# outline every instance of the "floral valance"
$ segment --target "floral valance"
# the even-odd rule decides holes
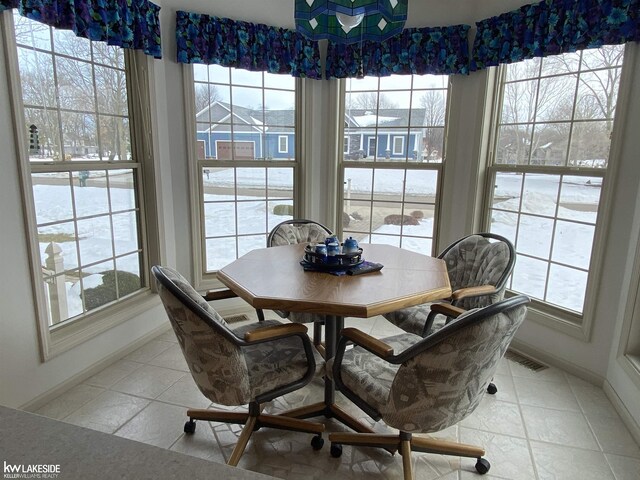
[[[330,41],[328,45],[326,67],[327,78],[344,78],[364,76],[386,76],[394,74],[467,74],[469,70],[469,56],[468,39],[469,25],[454,25],[454,26],[430,28],[407,28],[402,33],[383,42],[365,41],[360,44],[337,44]]]
[[[176,19],[177,53],[178,63],[194,63],[215,64],[243,69],[318,79],[322,78],[319,50],[317,43],[307,39],[296,31],[287,29],[194,13],[178,11]]]
[[[640,0],[546,0],[536,4],[525,5],[516,10],[477,22],[477,33],[474,41],[471,70],[477,70],[505,63],[510,63],[532,58],[571,52],[581,49],[591,48],[640,40]]]
[[[59,29],[71,30],[78,36],[96,41],[103,41],[109,44],[125,48],[139,49],[156,58],[161,58],[159,6],[146,0],[0,0],[0,12],[16,7],[21,15]]]

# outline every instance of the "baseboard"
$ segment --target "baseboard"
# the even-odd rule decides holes
[[[20,410],[34,412],[66,391],[74,387],[140,347],[152,339],[171,329],[168,319],[166,322],[152,330],[135,341],[116,351],[99,361],[93,364],[70,378],[19,407]]]
[[[636,442],[640,445],[640,426],[629,412],[624,404],[609,382],[605,380],[603,387],[604,392],[620,416],[622,421],[629,430]]]
[[[527,343],[514,339],[510,345],[510,349],[518,353],[547,365],[555,367],[563,370],[592,384],[599,387],[603,387],[604,381],[603,377],[588,370],[580,366],[551,354],[545,353]]]

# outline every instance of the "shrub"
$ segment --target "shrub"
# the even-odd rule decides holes
[[[293,216],[293,206],[291,205],[285,204],[281,204],[279,205],[275,205],[273,211],[274,215],[285,216]]]
[[[385,217],[384,220],[384,224],[397,225],[417,225],[419,224],[418,220],[411,216],[407,215],[392,214]]]
[[[140,277],[132,273],[123,271],[111,271],[101,272],[103,284],[96,287],[85,290],[85,307],[89,310],[97,308],[110,302],[114,301],[118,298],[116,294],[116,272],[118,281],[118,293],[121,298],[140,289],[141,285]]]

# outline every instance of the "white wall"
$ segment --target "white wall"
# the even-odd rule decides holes
[[[11,255],[3,255],[4,275],[9,280],[0,292],[0,404],[19,405],[44,392],[158,326],[162,313],[158,308],[110,331],[42,365],[38,360],[36,332],[16,168],[13,139],[8,129],[0,129],[0,141],[4,158],[0,186],[0,210],[2,247],[11,246]],[[156,137],[167,262],[188,274],[191,270],[191,234],[184,108],[182,66],[175,62],[175,11],[179,9],[293,28],[293,0],[287,0],[163,0],[161,15],[164,58],[160,61],[153,60],[154,74]],[[638,217],[635,207],[639,189],[640,164],[637,160],[638,136],[631,133],[640,131],[640,108],[636,97],[630,103],[621,152],[616,180],[618,184],[613,200],[595,322],[590,340],[585,342],[530,321],[520,329],[518,340],[548,358],[600,380],[606,376],[615,328],[622,320],[630,273],[629,255],[635,253],[636,241],[629,219]],[[486,72],[478,72],[466,77],[454,77],[453,85],[455,99],[450,120],[450,142],[445,173],[445,185],[456,185],[455,190],[448,189],[443,200],[445,214],[441,226],[441,246],[475,228],[473,205],[476,195],[480,146],[479,126],[482,122],[487,78]],[[429,26],[466,23],[506,11],[528,2],[511,0],[478,2],[423,1],[411,0],[407,26]],[[313,150],[310,167],[313,172],[328,171],[335,160],[331,153],[321,147],[328,134],[326,110],[332,82],[314,82],[310,90],[312,144],[320,147]],[[325,190],[321,175],[314,175],[310,185],[309,216],[323,220],[331,215],[321,207]],[[0,120],[2,125],[10,125],[6,78],[0,74]],[[640,83],[640,75],[636,68],[631,80]],[[4,58],[0,58],[0,71],[5,71]]]

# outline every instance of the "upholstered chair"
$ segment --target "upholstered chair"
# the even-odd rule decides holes
[[[464,310],[484,307],[501,300],[504,295],[507,280],[514,268],[516,256],[514,248],[510,241],[499,235],[491,233],[476,233],[462,238],[445,249],[438,257],[445,261],[453,294],[448,300],[439,304],[424,304],[395,311],[384,315],[388,321],[408,332],[425,336],[442,327],[452,316],[446,314],[448,305]],[[436,324],[436,316],[440,313],[444,314]]]
[[[334,457],[341,456],[343,444],[380,447],[399,450],[402,456],[405,480],[412,479],[411,451],[424,452],[476,458],[476,470],[483,475],[490,467],[482,447],[462,444],[421,436],[412,436],[413,433],[434,433],[455,425],[473,412],[481,401],[498,365],[525,316],[528,297],[521,295],[482,308],[470,310],[431,335],[424,338],[409,332],[377,340],[358,329],[348,328],[342,330],[336,356],[327,363],[327,372],[332,372],[337,388],[372,418],[398,430],[400,434],[356,433],[330,433],[331,453]],[[354,348],[346,350],[349,343],[355,344]]]
[[[306,326],[299,324],[284,324],[276,320],[268,320],[233,329],[222,318],[192,287],[180,273],[167,267],[155,266],[151,270],[156,280],[158,291],[193,378],[203,395],[214,403],[229,406],[249,405],[247,413],[202,409],[187,409],[188,420],[183,428],[186,433],[194,434],[197,420],[244,424],[243,431],[228,461],[229,465],[237,465],[253,431],[263,427],[279,428],[316,434],[311,443],[314,449],[320,449],[324,441],[320,433],[325,429],[322,424],[260,413],[262,404],[306,385],[313,377],[316,370],[315,351],[306,333]]]
[[[295,219],[282,222],[274,227],[269,234],[267,241],[267,247],[297,244],[304,243],[323,243],[327,236],[333,235],[330,229],[318,223],[310,220],[302,219]],[[323,315],[319,314],[300,312],[291,312],[276,310],[275,313],[284,318],[294,323],[313,323],[314,327],[313,342],[316,347],[323,351],[321,347],[322,326],[325,319]],[[258,310],[258,318],[263,314]]]

